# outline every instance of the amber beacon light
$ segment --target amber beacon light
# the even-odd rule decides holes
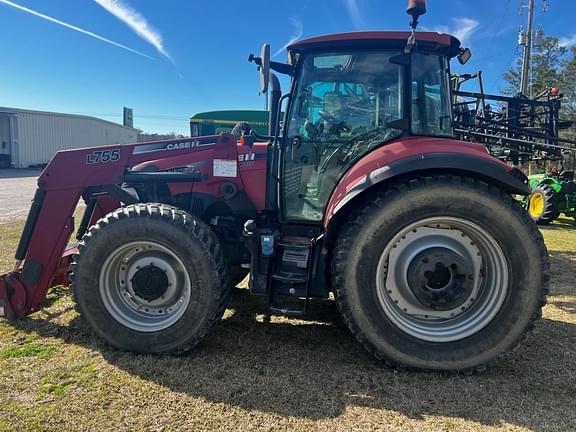
[[[420,16],[425,14],[426,12],[426,0],[409,0],[408,4],[407,13],[417,19]]]

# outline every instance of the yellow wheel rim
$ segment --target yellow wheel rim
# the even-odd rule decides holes
[[[529,207],[529,211],[530,215],[534,218],[539,218],[544,213],[545,203],[545,198],[543,194],[539,192],[533,194],[530,200]]]

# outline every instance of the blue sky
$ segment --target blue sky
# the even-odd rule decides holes
[[[248,53],[258,51],[263,42],[271,43],[273,52],[280,50],[290,39],[337,32],[372,29],[407,29],[409,18],[405,13],[406,0],[213,0],[209,1],[139,0],[0,0],[0,36],[3,40],[0,67],[0,106],[86,114],[120,122],[123,105],[133,107],[135,115],[135,126],[150,132],[188,133],[188,118],[196,112],[219,109],[260,109],[264,103],[257,93],[258,79],[254,67],[247,62]],[[475,55],[465,69],[470,72],[483,69],[487,91],[498,93],[505,87],[501,75],[518,58],[517,32],[527,15],[519,15],[520,0],[430,0],[428,6],[429,13],[420,20],[422,28],[459,34]],[[576,1],[550,0],[549,12],[542,13],[541,0],[537,0],[536,24],[542,24],[546,33],[561,38],[566,46],[576,46],[576,27],[572,24],[576,13]],[[8,5],[15,4],[57,20],[60,24]]]

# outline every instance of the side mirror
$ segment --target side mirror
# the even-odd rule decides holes
[[[264,44],[261,51],[260,77],[260,92],[264,94],[268,92],[268,88],[270,72],[270,44]]]
[[[471,59],[472,55],[471,50],[467,48],[462,50],[461,51],[458,55],[458,60],[461,65],[464,65]]]

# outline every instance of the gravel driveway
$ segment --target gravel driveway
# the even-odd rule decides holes
[[[36,170],[12,169],[0,169],[0,224],[13,220],[24,219],[28,213],[37,185],[37,178],[42,171]]]

